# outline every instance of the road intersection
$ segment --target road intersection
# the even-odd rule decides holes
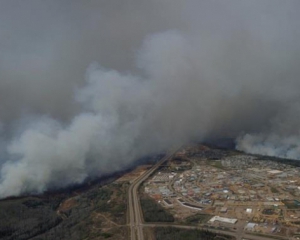
[[[141,183],[146,179],[160,166],[173,155],[178,149],[176,149],[176,151],[173,151],[165,156],[160,160],[157,163],[144,173],[133,181],[129,188],[129,195],[128,199],[129,207],[129,219],[130,217],[129,223],[131,231],[131,240],[142,240],[144,239],[143,230],[143,226],[142,213],[138,195],[138,189]]]
[[[144,223],[143,216],[138,194],[138,190],[140,185],[144,181],[166,161],[172,157],[179,149],[177,148],[176,150],[171,152],[167,154],[160,160],[148,170],[134,180],[131,184],[129,188],[128,202],[129,210],[129,223],[131,234],[131,240],[144,240],[143,227],[172,227],[188,229],[202,229],[201,227],[180,225],[176,224],[162,223]],[[239,240],[241,239],[262,240],[273,239],[266,236],[260,236],[248,234],[238,231],[238,232],[213,229],[205,229],[214,232],[232,236]],[[281,239],[286,239],[285,237]]]

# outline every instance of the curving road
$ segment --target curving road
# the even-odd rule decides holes
[[[175,152],[176,152],[181,148],[175,148],[177,149],[168,154],[159,161],[154,165],[147,171],[133,181],[129,188],[128,204],[129,206],[129,222],[131,233],[131,240],[144,240],[143,227],[164,227],[168,226],[180,228],[191,229],[195,229],[200,227],[191,226],[187,226],[175,224],[153,223],[154,224],[148,223],[143,222],[142,212],[139,200],[138,193],[138,189],[141,183],[147,179],[154,171],[166,161],[173,156]],[[237,239],[258,240],[266,240],[273,239],[274,236],[259,236],[245,233],[237,232],[231,232],[213,229],[209,229],[209,231],[220,233],[233,236]],[[288,239],[283,237],[280,239]]]
[[[179,151],[177,147],[176,150],[168,154],[159,161],[148,170],[136,179],[132,183],[129,188],[129,195],[128,199],[129,207],[129,219],[130,217],[129,223],[131,231],[131,240],[144,240],[143,229],[142,213],[138,195],[138,189],[141,183],[146,179],[161,165],[167,160],[176,152]]]

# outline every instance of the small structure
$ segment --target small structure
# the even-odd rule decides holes
[[[251,208],[247,208],[246,211],[246,213],[252,213],[252,209]]]
[[[222,217],[218,216],[215,216],[208,221],[211,223],[212,223],[216,221],[222,222],[225,223],[235,224],[238,220],[237,219],[229,218]]]
[[[220,210],[221,213],[226,213],[228,209],[226,207],[222,207]]]
[[[257,224],[255,223],[249,223],[245,226],[244,230],[249,231],[254,231],[256,225],[257,227]]]
[[[268,174],[275,175],[283,172],[279,170],[271,170],[267,172],[270,173]]]

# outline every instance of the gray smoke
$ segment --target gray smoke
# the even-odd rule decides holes
[[[0,6],[0,45],[2,52],[0,59],[0,79],[1,156],[2,162],[0,188],[0,196],[5,197],[30,192],[42,192],[50,188],[63,187],[82,182],[88,177],[99,176],[122,169],[140,157],[166,150],[177,145],[210,137],[237,137],[237,149],[249,152],[300,159],[299,134],[300,98],[299,93],[300,85],[299,76],[300,30],[299,1],[183,1],[88,1],[29,1],[1,1]]]

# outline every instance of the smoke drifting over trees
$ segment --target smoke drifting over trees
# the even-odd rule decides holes
[[[11,1],[5,0],[0,2],[0,45],[2,52],[0,58],[1,177],[0,186],[0,197],[32,192],[42,192],[51,187],[62,187],[82,182],[89,176],[100,176],[123,168],[139,157],[168,149],[174,145],[212,137],[236,137],[238,149],[250,152],[300,159],[299,119],[300,113],[299,76],[300,30],[299,1],[175,1],[67,1]]]

